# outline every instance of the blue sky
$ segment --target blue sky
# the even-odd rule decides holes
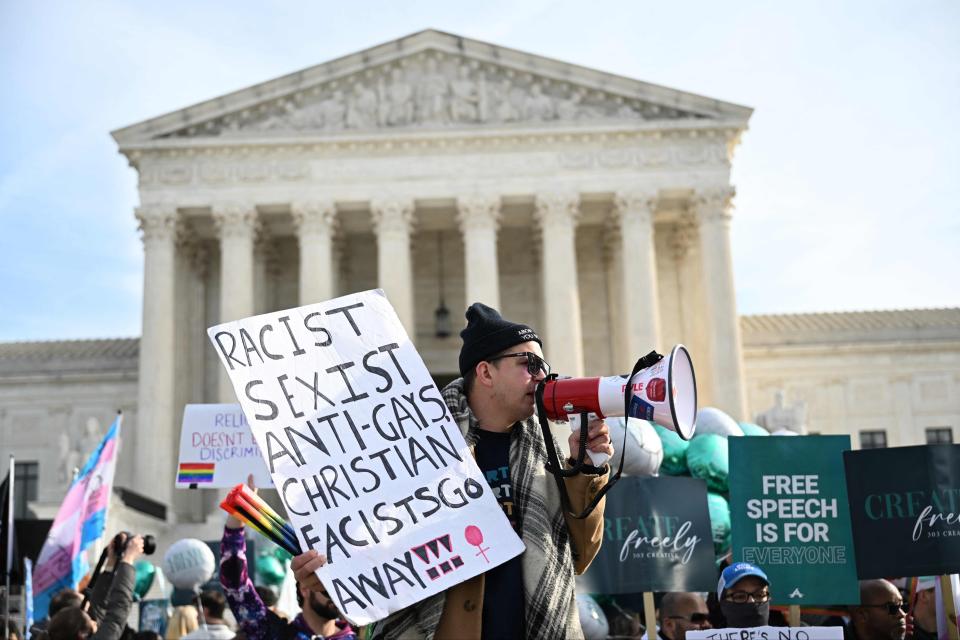
[[[40,0],[36,2],[0,2],[0,300],[0,341],[139,335],[143,257],[132,211],[136,203],[136,176],[118,153],[108,131],[426,28],[431,27],[753,107],[756,111],[735,159],[733,181],[738,191],[732,235],[738,305],[741,314],[960,306],[960,3],[949,1],[768,2],[556,1],[506,2],[162,2]]]

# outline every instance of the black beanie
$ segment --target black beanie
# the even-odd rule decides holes
[[[533,329],[526,325],[511,322],[503,318],[498,311],[484,304],[478,302],[471,305],[466,312],[467,325],[460,333],[463,343],[459,358],[459,367],[462,376],[486,358],[519,344],[532,341],[536,342],[542,346],[542,341]]]

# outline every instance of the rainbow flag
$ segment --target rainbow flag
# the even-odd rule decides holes
[[[108,432],[70,486],[53,523],[33,571],[34,610],[40,618],[46,617],[51,596],[66,587],[76,588],[81,577],[85,575],[89,567],[85,551],[90,545],[101,537],[104,531],[119,445],[119,439],[122,416],[118,415]]]
[[[215,463],[179,463],[177,482],[196,484],[213,482],[215,467]]]

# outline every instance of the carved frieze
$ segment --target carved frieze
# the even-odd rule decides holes
[[[195,137],[228,136],[238,132],[328,132],[522,123],[702,119],[705,115],[543,77],[505,67],[432,52],[426,52],[284,96],[177,131],[165,137]]]

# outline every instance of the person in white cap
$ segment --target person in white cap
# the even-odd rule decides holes
[[[770,586],[769,580],[761,567],[745,562],[737,562],[724,569],[719,580],[717,594],[721,610],[728,628],[750,628],[768,625],[769,620]]]

